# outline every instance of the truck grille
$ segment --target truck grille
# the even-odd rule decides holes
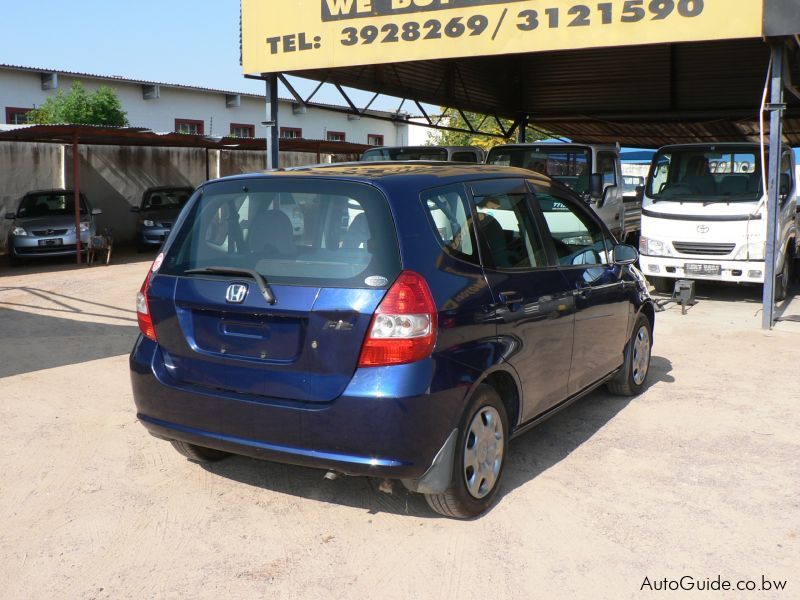
[[[673,242],[673,246],[678,253],[690,255],[717,256],[725,256],[731,254],[735,248],[735,243],[708,243],[686,242]]]

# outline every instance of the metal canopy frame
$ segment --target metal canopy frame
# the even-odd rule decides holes
[[[403,104],[410,98],[429,127],[509,138],[515,133],[524,141],[526,127],[532,127],[584,143],[618,142],[625,146],[651,148],[677,143],[720,141],[760,142],[765,132],[759,127],[765,73],[769,73],[770,150],[767,213],[768,225],[762,327],[770,330],[774,324],[777,223],[779,207],[778,185],[782,142],[800,147],[800,36],[787,34],[787,23],[778,23],[780,33],[771,38],[663,44],[435,60],[300,71],[292,74],[321,82],[305,101],[282,75],[262,75],[266,79],[281,80],[300,103],[308,102],[324,83],[334,84],[349,106],[329,109],[362,116],[380,93],[404,99],[393,117],[374,117],[397,122]],[[366,108],[360,109],[345,92],[345,86],[375,93]],[[440,125],[448,111],[456,111],[468,125],[466,129]],[[435,121],[422,107],[423,102],[442,106],[446,109]],[[498,122],[502,133],[480,131],[489,118]],[[477,126],[467,118],[466,111],[487,115]],[[513,121],[508,130],[502,126],[502,118]],[[798,10],[793,5],[785,4],[784,11]]]

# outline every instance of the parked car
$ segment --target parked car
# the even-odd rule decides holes
[[[130,211],[139,214],[136,235],[136,242],[139,250],[156,249],[160,247],[168,235],[182,208],[193,192],[193,188],[184,186],[164,186],[149,188],[144,192],[140,206],[133,206]]]
[[[393,147],[381,147],[371,148],[362,153],[361,162],[384,161],[409,161],[414,160],[482,163],[484,159],[484,152],[479,148],[472,146],[397,146]]]
[[[74,190],[56,189],[29,192],[21,199],[15,212],[8,212],[5,218],[12,221],[11,228],[8,238],[8,256],[12,264],[23,258],[33,258],[75,255],[77,248]],[[83,252],[87,250],[90,237],[95,234],[96,228],[94,217],[102,213],[100,209],[93,209],[84,194],[80,194],[80,237]]]
[[[401,166],[355,163],[226,178],[201,185],[147,276],[136,299],[140,334],[130,357],[132,385],[139,421],[193,461],[214,461],[234,453],[343,473],[399,480],[407,489],[424,494],[433,510],[452,517],[468,518],[486,511],[497,496],[508,453],[508,441],[603,384],[616,394],[634,395],[644,388],[649,368],[655,311],[642,275],[635,269],[636,248],[617,244],[600,219],[568,188],[527,170],[473,165],[405,163]],[[286,214],[271,207],[275,191],[302,193],[308,198],[307,243],[298,244]],[[488,211],[507,211],[503,223]]]

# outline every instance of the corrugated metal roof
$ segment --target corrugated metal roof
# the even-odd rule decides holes
[[[242,150],[265,151],[267,141],[263,138],[247,138],[221,137],[173,133],[158,133],[144,128],[130,127],[119,128],[88,125],[52,125],[31,125],[0,128],[0,141],[14,141],[71,144],[76,136],[79,144],[161,147],[203,148],[225,150]],[[279,144],[280,150],[287,151],[354,155],[359,154],[371,146],[347,142],[336,142],[324,140],[301,139],[281,139]]]
[[[619,142],[626,146],[653,147],[665,142],[688,142],[718,138],[734,141],[751,140],[756,135],[758,114],[769,61],[769,48],[760,38],[700,43],[665,44],[424,61],[298,72],[293,74],[382,93],[514,119],[527,114],[532,125],[552,133],[588,142]],[[787,119],[800,119],[800,99],[787,93]],[[800,132],[787,126],[786,141],[800,146]],[[794,81],[800,83],[798,51],[788,53],[793,59]]]

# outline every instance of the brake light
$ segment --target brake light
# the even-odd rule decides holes
[[[153,271],[149,270],[147,275],[136,298],[136,307],[138,324],[141,332],[144,336],[156,342],[157,340],[152,319],[149,309],[149,303],[147,297],[147,293],[152,275]]]
[[[435,345],[437,326],[437,313],[435,304],[427,283],[420,274],[410,271],[403,271],[384,297],[372,318],[368,334],[363,344],[359,361],[359,367],[385,366],[414,362],[429,357]]]

